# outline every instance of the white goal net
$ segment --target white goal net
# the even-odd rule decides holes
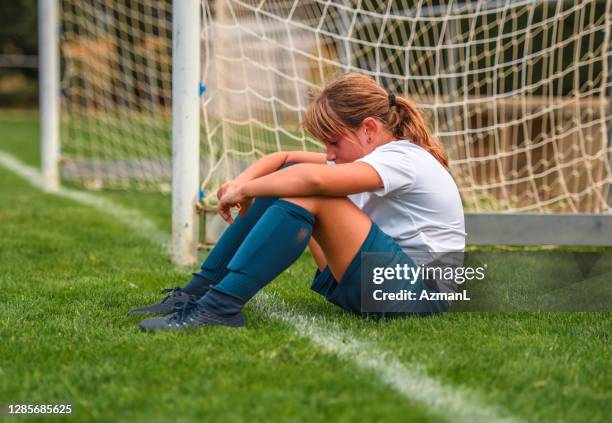
[[[412,98],[425,113],[432,131],[449,153],[452,174],[457,180],[467,211],[610,212],[612,99],[611,53],[612,0],[521,1],[371,0],[212,0],[202,2],[201,56],[203,92],[201,96],[201,176],[209,197],[219,183],[233,177],[261,155],[280,150],[321,150],[321,146],[301,129],[301,118],[313,94],[341,73],[355,70],[372,76],[388,90]],[[162,190],[169,188],[171,152],[171,5],[169,1],[138,0],[62,0],[62,146],[63,176],[91,187],[117,187]]]

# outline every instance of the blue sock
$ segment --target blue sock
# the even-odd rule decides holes
[[[278,199],[275,197],[257,197],[247,212],[243,217],[236,217],[233,224],[229,225],[202,264],[200,272],[194,273],[192,278],[182,290],[194,295],[201,296],[207,292],[211,284],[219,283],[228,272],[227,265],[234,255],[238,248],[251,230],[272,203]]]
[[[300,256],[306,247],[311,235],[315,218],[309,211],[300,206],[284,200],[276,200],[266,211],[245,239],[228,265],[229,271],[221,281],[212,287],[210,291],[199,300],[200,305],[217,314],[227,316],[239,312],[245,303],[290,265]]]
[[[217,282],[211,280],[204,277],[199,273],[193,273],[191,279],[185,286],[182,290],[190,294],[200,297],[206,293],[212,285],[213,285]]]
[[[206,293],[211,285],[220,282],[228,272],[227,265],[248,234],[268,208],[272,204],[279,199],[276,197],[257,197],[247,212],[243,217],[236,217],[233,224],[229,225],[202,264],[200,272],[194,273],[192,278],[183,289],[189,293],[201,296]],[[296,163],[286,163],[279,168],[280,169],[294,165]]]

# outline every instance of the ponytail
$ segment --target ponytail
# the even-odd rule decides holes
[[[403,97],[393,95],[393,105],[390,105],[386,118],[386,123],[388,128],[394,135],[400,139],[407,139],[426,150],[448,170],[448,158],[445,152],[438,142],[433,137],[428,129],[424,119],[421,113],[414,105],[411,101]]]

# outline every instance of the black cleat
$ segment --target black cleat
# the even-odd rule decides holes
[[[219,316],[205,309],[194,301],[186,304],[182,309],[177,311],[169,316],[145,319],[140,324],[141,331],[178,331],[210,325],[220,325],[232,327],[241,327],[245,325],[243,316],[241,312],[229,317]]]
[[[133,309],[129,311],[128,315],[141,314],[145,314],[149,313],[154,314],[169,314],[178,311],[191,302],[195,303],[198,299],[195,295],[189,294],[178,287],[172,288],[167,288],[161,291],[162,294],[171,292],[171,294],[166,296],[161,302],[147,306]]]

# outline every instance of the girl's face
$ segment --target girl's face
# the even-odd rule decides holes
[[[350,132],[337,139],[325,143],[326,149],[326,157],[328,161],[334,161],[339,164],[353,162],[358,159],[363,157],[373,149],[371,143],[367,137],[368,135],[363,127],[354,132]]]
[[[326,157],[328,161],[334,161],[339,164],[346,163],[350,163],[368,154],[376,148],[394,139],[393,133],[386,129],[380,121],[371,117],[367,117],[357,130],[347,132],[340,138],[326,142]]]

